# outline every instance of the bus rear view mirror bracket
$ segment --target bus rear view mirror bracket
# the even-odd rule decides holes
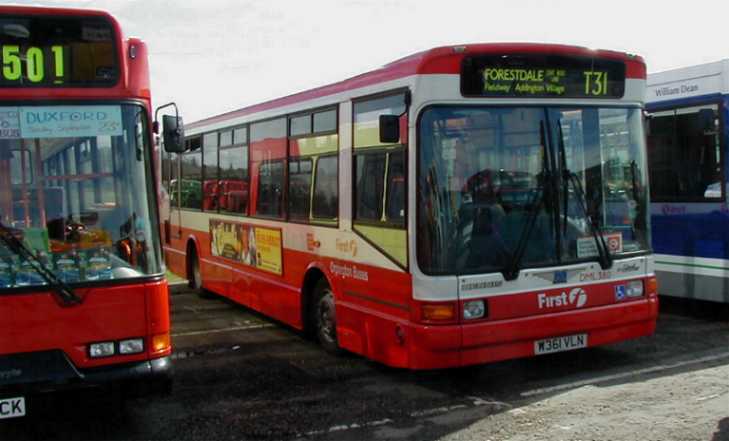
[[[400,134],[399,125],[400,117],[397,115],[379,115],[379,135],[381,143],[398,143],[400,139]]]
[[[164,147],[165,151],[169,153],[182,153],[185,151],[184,130],[182,117],[179,116],[178,109],[175,103],[172,102],[156,108],[155,115],[154,132],[159,134],[159,125],[157,115],[161,109],[168,107],[174,107],[175,115],[162,115],[162,127]]]
[[[400,115],[384,114],[379,116],[379,138],[380,143],[390,144],[399,143],[400,141],[400,118],[407,113],[412,100],[410,90],[403,92],[404,111]]]

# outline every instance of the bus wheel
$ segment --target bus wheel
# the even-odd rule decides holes
[[[206,290],[202,286],[202,278],[199,260],[194,247],[190,247],[188,252],[190,261],[189,266],[189,287],[193,289],[197,293],[199,297],[208,299],[213,297],[212,293]]]
[[[314,311],[315,314],[314,321],[316,328],[316,334],[319,342],[326,351],[335,354],[340,352],[337,339],[336,322],[336,315],[334,297],[332,290],[326,280],[322,278],[317,284],[314,292],[316,301]]]

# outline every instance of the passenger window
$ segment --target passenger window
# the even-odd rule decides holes
[[[251,171],[251,178],[252,194],[256,196],[251,201],[253,213],[258,216],[285,218],[285,207],[283,203],[283,196],[284,192],[287,150],[287,118],[284,117],[250,124],[249,148]]]
[[[406,187],[405,176],[404,157],[405,151],[394,153],[390,153],[388,166],[386,216],[388,222],[392,222],[400,224],[404,223],[405,217],[405,191]]]
[[[383,151],[378,153],[362,154],[356,156],[355,197],[356,202],[355,207],[355,220],[374,221],[378,221],[382,220],[382,210],[384,191],[384,177],[386,162],[386,155]]]
[[[194,209],[202,209],[202,151],[198,151],[187,153],[181,156],[181,174],[180,191],[180,207]]]
[[[289,164],[289,190],[288,199],[289,215],[291,219],[298,220],[308,220],[310,213],[310,204],[312,172],[312,160],[308,158],[306,159],[290,159]]]
[[[726,189],[722,187],[723,175],[723,159],[718,121],[718,112],[716,104],[707,106],[683,108],[653,113],[648,120],[650,134],[647,138],[651,199],[660,202],[695,202],[721,200]]]
[[[233,141],[233,132],[229,131],[225,131],[220,133],[220,146],[223,147],[227,146],[232,145]]]
[[[218,193],[219,195],[218,180],[219,176],[218,169],[218,133],[209,133],[203,136],[203,166],[204,164],[203,175],[204,179],[202,188],[203,198],[203,210],[208,211],[218,211]]]
[[[336,110],[327,110],[329,111],[319,112],[314,114],[313,119],[313,128],[315,133],[318,133],[334,131],[337,129],[337,117]]]
[[[230,213],[243,214],[247,213],[249,197],[248,174],[248,150],[247,146],[238,146],[234,147],[221,149],[219,154],[220,168],[220,174],[218,202],[221,211]]]
[[[276,160],[274,161],[262,161],[259,170],[259,179],[256,214],[264,216],[283,217],[283,191],[282,184],[284,180],[284,160]]]
[[[235,129],[233,133],[233,142],[236,144],[246,144],[248,141],[247,127],[241,127],[236,129]]]
[[[330,220],[338,218],[338,156],[328,156],[317,159],[315,184],[313,200],[313,218],[324,219]]]
[[[309,134],[311,133],[311,114],[295,117],[290,118],[290,136],[299,136]]]

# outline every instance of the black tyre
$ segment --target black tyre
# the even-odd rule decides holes
[[[206,290],[202,286],[202,278],[199,260],[194,247],[189,247],[189,269],[188,284],[190,288],[196,292],[199,297],[207,299],[214,297],[212,293]]]
[[[338,344],[336,326],[336,310],[333,292],[326,280],[322,278],[317,284],[314,291],[314,297],[315,301],[313,311],[314,316],[315,334],[321,346],[329,353],[337,354],[341,352]]]

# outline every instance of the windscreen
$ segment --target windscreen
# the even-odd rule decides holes
[[[424,110],[419,123],[417,250],[420,269],[429,274],[461,274],[503,271],[518,258],[519,268],[545,266],[598,259],[601,235],[613,256],[648,250],[648,237],[645,154],[640,109],[633,108],[466,107],[437,106]],[[521,241],[524,249],[520,257],[517,252]]]
[[[107,20],[97,17],[17,16],[2,16],[0,20],[0,52],[2,56],[2,67],[0,71],[0,87],[65,87],[110,86],[117,82],[119,75],[117,50],[114,43],[115,35],[113,28]]]
[[[80,105],[76,106],[34,106],[0,107],[0,125],[5,127],[0,134],[0,221],[5,232],[9,232],[22,241],[31,252],[63,281],[69,284],[126,279],[161,273],[161,268],[156,216],[155,196],[151,171],[148,124],[146,111],[138,105]],[[45,283],[28,262],[0,241],[0,289],[40,285]]]

